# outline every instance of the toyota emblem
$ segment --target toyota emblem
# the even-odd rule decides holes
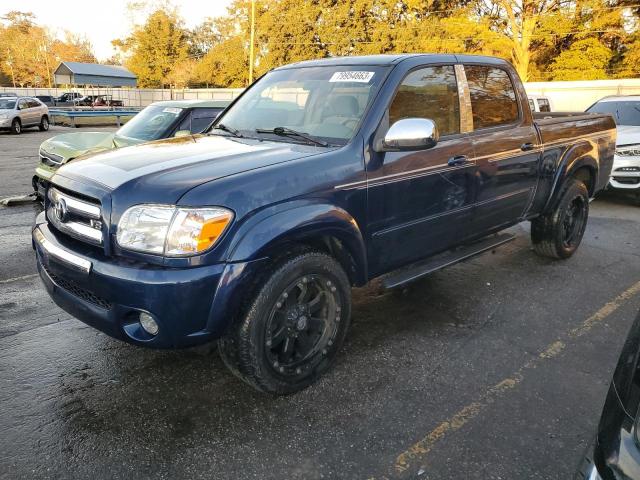
[[[60,222],[65,223],[68,218],[68,211],[67,206],[64,199],[58,199],[54,205],[54,213],[56,217]]]

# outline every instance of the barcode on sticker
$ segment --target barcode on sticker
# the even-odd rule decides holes
[[[343,72],[335,72],[330,79],[329,82],[353,82],[368,83],[374,75],[375,72],[361,71],[345,71]]]

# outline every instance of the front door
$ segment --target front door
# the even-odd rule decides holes
[[[474,200],[475,168],[472,142],[461,133],[460,106],[454,65],[425,67],[414,70],[405,77],[388,109],[388,122],[384,121],[382,127],[386,133],[388,126],[403,118],[428,118],[435,122],[440,132],[440,140],[434,148],[420,151],[376,153],[379,157],[372,171],[368,171],[369,239],[369,263],[372,276],[378,275],[447,248],[467,237],[471,232],[469,228]]]

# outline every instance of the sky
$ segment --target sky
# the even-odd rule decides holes
[[[1,0],[0,5],[0,17],[12,10],[35,13],[37,23],[48,28],[62,39],[65,29],[86,36],[92,44],[94,53],[98,59],[103,60],[111,56],[114,52],[110,43],[112,39],[123,38],[130,32],[133,20],[129,16],[127,5],[130,0],[83,0],[82,2],[66,0],[53,1],[49,0],[21,0],[17,2]],[[202,22],[206,18],[224,15],[231,0],[175,0],[171,3],[177,6],[188,27],[192,27]],[[141,19],[136,19],[136,23],[142,23]]]

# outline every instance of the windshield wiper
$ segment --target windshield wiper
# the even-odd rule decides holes
[[[255,133],[271,133],[280,136],[292,136],[301,138],[318,145],[325,147],[329,145],[327,142],[320,140],[309,135],[305,133],[301,132],[285,127],[276,127],[272,129],[257,128]]]
[[[231,127],[229,127],[223,124],[218,124],[212,128],[214,129],[212,130],[218,129],[229,133],[236,137],[240,138],[244,138],[244,137],[240,132],[240,131]]]

